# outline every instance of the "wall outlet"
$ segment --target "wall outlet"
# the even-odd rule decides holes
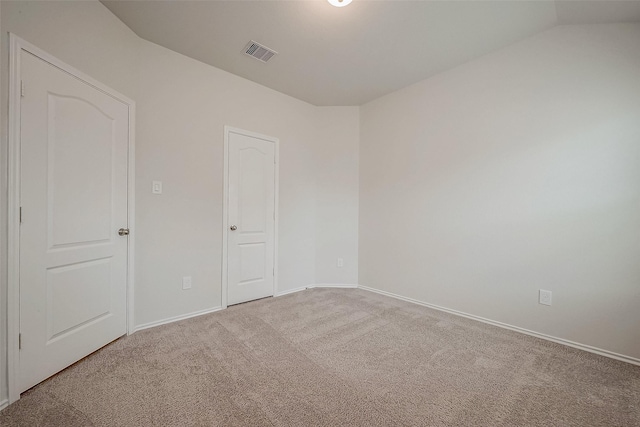
[[[192,280],[191,276],[184,276],[182,280],[182,289],[184,290],[191,289],[192,285]]]
[[[337,267],[340,268],[344,267],[344,259],[342,258],[337,258]]]
[[[551,306],[552,304],[552,292],[547,290],[544,290],[540,289],[539,292],[539,304],[547,305]]]

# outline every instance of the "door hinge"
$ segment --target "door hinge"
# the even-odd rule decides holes
[[[20,207],[19,210],[19,223],[22,223],[22,207]]]
[[[272,270],[272,275],[275,276],[275,266]]]
[[[20,83],[21,89],[20,87],[21,97],[25,97],[25,85],[23,80],[21,80],[21,85]]]
[[[21,350],[22,346],[22,335],[23,334],[19,333],[19,350]]]

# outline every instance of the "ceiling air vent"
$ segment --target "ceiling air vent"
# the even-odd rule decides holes
[[[277,52],[258,43],[252,40],[247,45],[244,50],[244,53],[261,61],[266,63],[270,59],[277,54]]]

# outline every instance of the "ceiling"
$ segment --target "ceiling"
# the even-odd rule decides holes
[[[184,0],[162,1],[100,1],[141,37],[167,48],[315,105],[359,105],[559,24],[574,24],[620,22],[640,22],[640,1],[543,1],[539,0],[491,1],[387,1],[355,0],[347,7],[335,8],[325,0],[262,1],[192,1]],[[262,63],[244,54],[243,49],[251,39],[278,52],[268,63]]]

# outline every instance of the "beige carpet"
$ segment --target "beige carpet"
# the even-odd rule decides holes
[[[117,341],[24,394],[21,400],[0,413],[0,426],[410,426],[640,426],[640,368],[606,358],[360,290],[350,289],[316,289],[244,304],[219,312],[140,332]]]

